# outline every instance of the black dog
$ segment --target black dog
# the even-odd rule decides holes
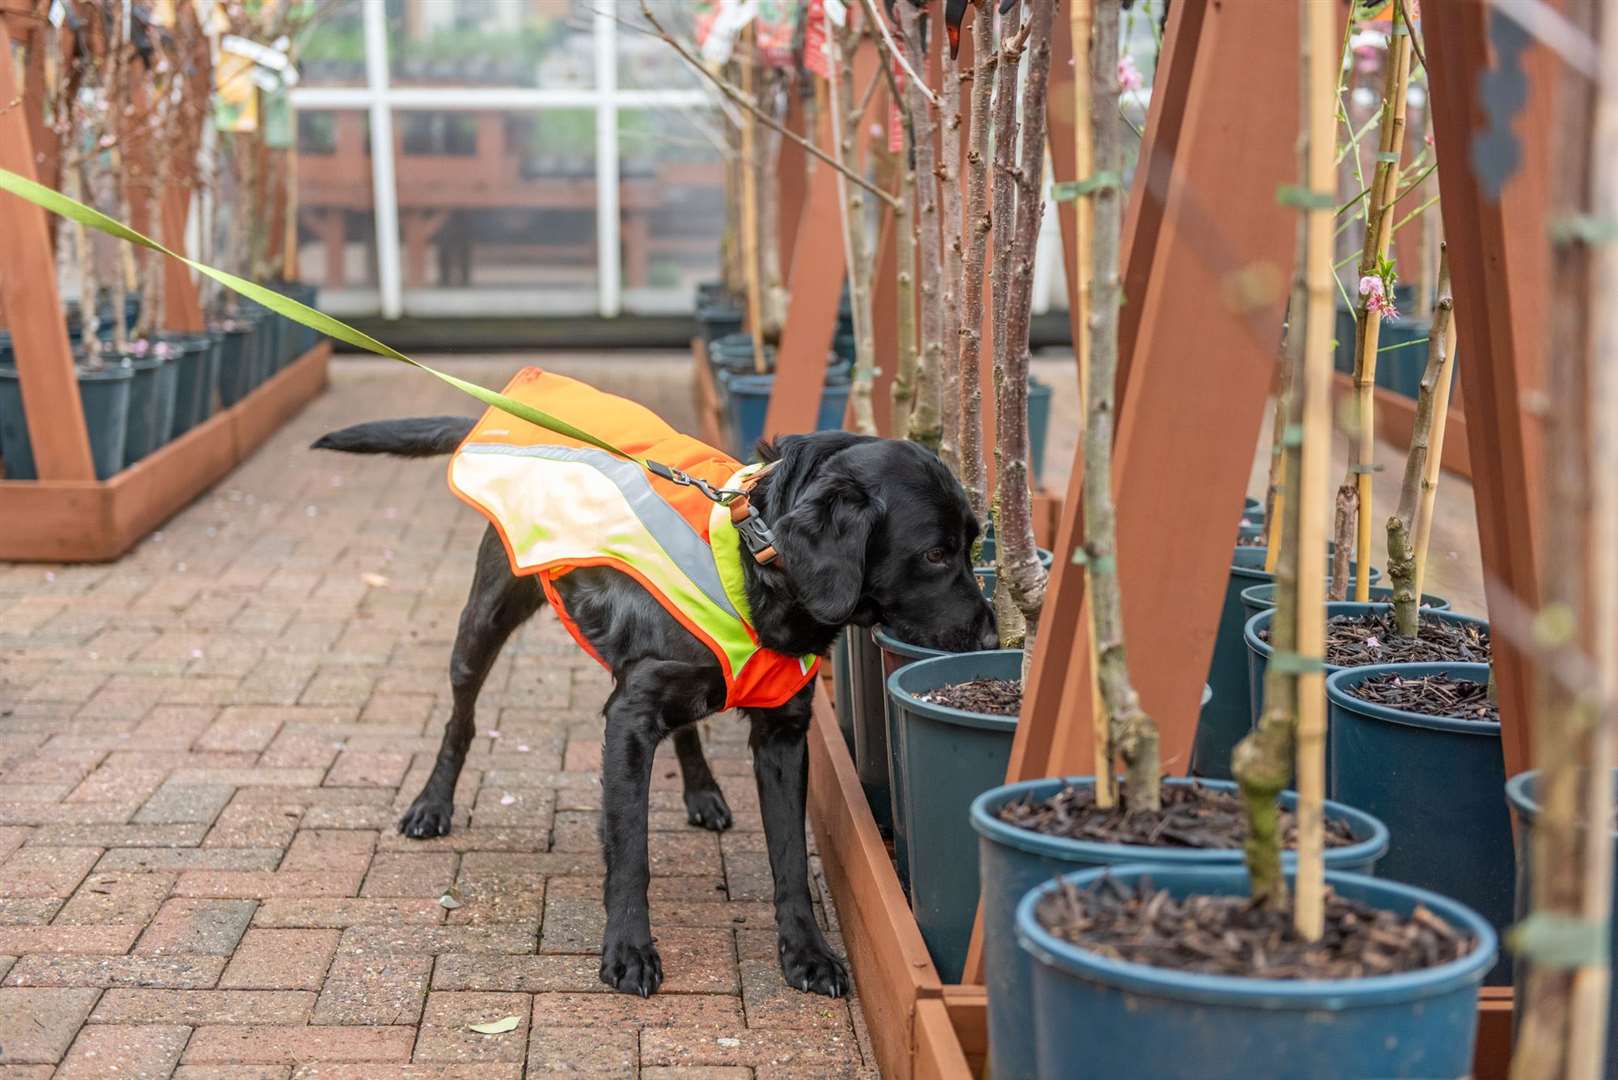
[[[906,641],[955,652],[995,646],[994,618],[972,573],[970,552],[979,527],[960,486],[934,455],[912,443],[831,432],[787,437],[763,449],[777,465],[752,492],[752,502],[773,530],[781,560],[767,567],[742,559],[755,629],[764,645],[788,655],[825,654],[843,626],[886,624]],[[648,904],[648,795],[655,748],[671,732],[682,769],[689,820],[712,830],[729,828],[731,815],[702,751],[694,723],[723,707],[726,686],[714,656],[632,578],[611,568],[575,568],[555,583],[568,610],[595,651],[609,663],[616,686],[605,706],[602,822],[607,920],[600,971],[602,981],[622,991],[649,995],[662,983],[661,961],[652,940]],[[838,997],[849,988],[844,964],[830,950],[811,911],[804,827],[812,683],[779,709],[746,710],[774,889],[781,967],[790,986]],[[454,788],[474,731],[474,706],[480,687],[507,638],[545,602],[535,581],[513,575],[502,544],[492,527],[485,534],[451,658],[453,710],[432,775],[399,824],[405,836],[443,836],[450,828]],[[325,435],[314,448],[419,457],[452,453],[474,425],[468,418],[441,417],[362,424]]]

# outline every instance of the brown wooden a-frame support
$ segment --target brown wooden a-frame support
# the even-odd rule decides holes
[[[1161,730],[1165,768],[1185,771],[1229,564],[1230,547],[1270,385],[1290,263],[1293,214],[1266,193],[1294,180],[1297,7],[1186,0],[1173,4],[1129,208],[1115,479],[1119,506],[1119,566],[1136,684]],[[1533,497],[1543,432],[1531,406],[1541,383],[1546,256],[1545,199],[1554,57],[1535,42],[1522,54],[1530,98],[1511,126],[1522,142],[1524,165],[1494,198],[1469,168],[1470,143],[1489,123],[1475,95],[1488,59],[1490,7],[1482,0],[1431,0],[1423,9],[1436,140],[1450,167],[1440,171],[1445,224],[1454,262],[1468,451],[1491,608],[1506,601],[1532,610],[1538,599]],[[978,1075],[985,1047],[983,987],[942,985],[906,906],[824,696],[812,734],[811,807],[821,852],[884,1076],[961,1078]],[[1093,772],[1087,640],[1081,573],[1070,562],[1080,535],[1077,462],[1054,545],[1055,571],[1007,780]],[[1501,633],[1495,642],[1506,775],[1528,768],[1531,670],[1527,658]],[[1482,998],[1476,1076],[1504,1076],[1510,1049],[1510,989],[1488,988]],[[1074,117],[1053,103],[1050,128],[1058,180]],[[1071,99],[1064,33],[1052,69],[1052,103]]]
[[[57,282],[51,231],[45,211],[18,198],[0,194],[0,237],[7,238],[0,262],[0,309],[11,338],[39,480],[0,480],[0,560],[68,562],[112,560],[225,475],[325,386],[330,346],[323,342],[246,397],[104,482],[96,479]],[[28,179],[56,180],[59,148],[43,122],[44,50],[49,47],[46,17],[49,0],[0,0],[0,165]],[[198,330],[202,324],[195,283],[183,266],[168,259],[165,325],[174,330]],[[169,240],[183,235],[190,193],[182,187],[167,192],[161,210]],[[24,48],[24,78],[19,86],[11,44]],[[161,153],[166,148],[135,146],[134,153]]]

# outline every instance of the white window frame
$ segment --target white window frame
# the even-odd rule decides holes
[[[618,87],[617,17],[604,7],[596,9],[591,27],[595,71],[592,86],[585,88],[396,87],[392,84],[384,4],[363,4],[363,30],[366,47],[366,85],[355,87],[300,86],[291,91],[294,107],[307,110],[366,110],[370,116],[372,177],[381,316],[391,320],[404,316],[407,305],[400,272],[401,252],[392,124],[397,111],[540,111],[550,109],[594,109],[596,122],[597,252],[597,315],[610,318],[621,313],[623,292],[620,235],[618,113],[624,109],[709,107],[716,96],[704,88],[649,90]],[[485,305],[470,296],[448,307],[469,316],[511,313],[511,290],[492,290]],[[418,301],[410,306],[425,314],[445,308],[442,304]],[[552,313],[535,309],[535,316]]]

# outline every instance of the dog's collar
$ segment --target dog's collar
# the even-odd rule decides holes
[[[728,501],[727,507],[731,522],[756,563],[762,566],[775,565],[780,568],[780,558],[772,531],[752,504],[750,496],[760,481],[776,468],[777,461],[765,464],[745,467],[725,487],[740,492]]]

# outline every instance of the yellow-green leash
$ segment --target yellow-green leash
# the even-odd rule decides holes
[[[674,480],[676,471],[623,450],[555,416],[497,392],[430,367],[336,319],[276,291],[176,253],[130,227],[82,203],[0,167],[0,188],[47,210],[101,232],[174,258],[227,288],[284,317],[358,349],[412,365],[492,407],[553,432],[574,439],[629,460],[663,477]]]
[[[174,258],[231,290],[284,317],[354,347],[416,367],[484,403],[537,426],[621,457],[675,484],[694,487],[712,501],[726,506],[745,498],[745,493],[718,488],[681,470],[627,452],[555,416],[500,393],[430,367],[332,317],[266,287],[175,253],[130,227],[86,205],[0,167],[0,188],[47,210],[117,238]],[[755,558],[763,564],[776,560],[773,534],[754,508],[743,501],[736,504],[744,510],[735,526]]]

